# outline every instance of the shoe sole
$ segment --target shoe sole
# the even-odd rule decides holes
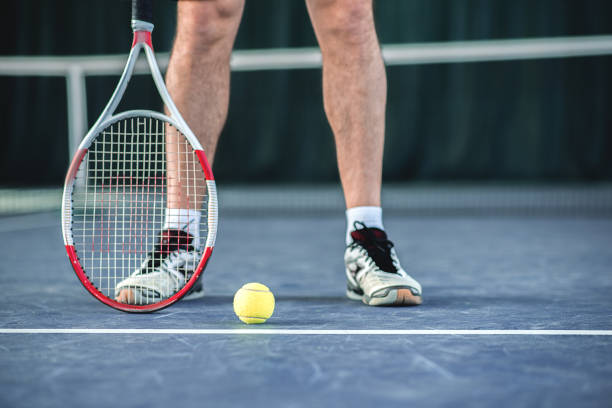
[[[422,304],[422,297],[413,294],[410,288],[390,288],[384,297],[369,297],[365,295],[360,295],[348,289],[347,290],[346,294],[349,299],[356,300],[360,300],[364,303],[371,306],[414,306]]]

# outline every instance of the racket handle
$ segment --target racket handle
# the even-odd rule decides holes
[[[138,20],[150,23],[152,23],[152,4],[151,0],[132,0],[132,20]]]

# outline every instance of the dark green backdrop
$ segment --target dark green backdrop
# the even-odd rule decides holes
[[[388,181],[430,180],[612,180],[612,120],[610,116],[612,56],[565,59],[392,67],[388,68],[389,92],[384,178]],[[222,182],[320,182],[336,180],[335,155],[331,134],[322,110],[320,70],[233,73],[229,119],[221,141],[214,171]],[[382,43],[394,43],[603,34],[612,33],[612,2],[580,0],[379,0],[375,7],[378,32]],[[129,3],[125,0],[23,0],[2,3],[4,22],[1,26],[1,55],[54,55],[126,53],[130,44]],[[68,159],[65,83],[63,78],[28,78],[0,77],[4,108],[0,185],[61,184]],[[248,0],[235,48],[240,49],[317,45],[302,0]],[[157,51],[169,51],[172,42],[176,4],[168,0],[155,1],[156,25],[154,36]],[[111,94],[116,78],[95,77],[87,80],[90,126]],[[144,105],[159,109],[156,94],[145,76],[135,81],[139,96],[130,98],[125,106]]]

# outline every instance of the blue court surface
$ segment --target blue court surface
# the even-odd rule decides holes
[[[221,215],[217,247],[205,275],[206,297],[198,300],[181,302],[156,314],[138,315],[121,313],[101,304],[83,289],[68,264],[59,229],[59,211],[0,218],[0,365],[0,407],[93,406],[234,406],[267,407],[357,406],[612,407],[612,218],[607,216],[487,215],[423,215],[387,214],[385,224],[406,269],[424,285],[424,305],[407,308],[372,308],[346,298],[342,256],[344,231],[342,214]],[[235,318],[232,308],[233,292],[250,280],[267,284],[276,295],[276,313],[265,325],[247,326]]]

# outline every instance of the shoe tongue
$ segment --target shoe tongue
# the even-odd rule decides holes
[[[365,229],[356,230],[351,232],[351,236],[353,240],[363,242],[368,242],[368,237]],[[387,234],[383,230],[376,228],[368,228],[367,230],[374,236],[376,240],[387,240]]]
[[[156,248],[158,251],[164,254],[168,254],[177,250],[182,249],[188,250],[190,244],[193,239],[192,235],[184,231],[180,230],[165,230],[160,233],[160,238]]]
[[[387,234],[383,230],[376,228],[365,228],[350,232],[354,241],[358,243],[366,249],[369,255],[380,269],[386,272],[395,273],[397,270],[390,256],[389,247],[390,244],[387,239]],[[380,245],[379,242],[384,242],[384,245]]]

